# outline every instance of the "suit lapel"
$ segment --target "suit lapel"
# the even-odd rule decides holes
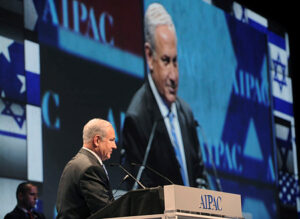
[[[145,85],[147,102],[145,103],[147,104],[146,106],[148,113],[148,115],[152,117],[152,123],[153,125],[154,121],[158,121],[163,119],[157,103],[153,94],[150,87],[149,83],[146,83]]]
[[[157,126],[155,131],[155,135],[159,134],[159,136],[164,136],[163,141],[162,139],[161,143],[167,145],[172,145],[166,126],[164,120],[154,96],[151,90],[149,83],[146,83],[147,99],[148,99],[147,103],[147,107],[148,115],[152,116],[151,125],[151,130],[155,121],[157,121]],[[151,131],[150,129],[149,136]]]

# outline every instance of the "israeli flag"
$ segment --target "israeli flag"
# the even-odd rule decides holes
[[[26,102],[26,85],[25,81],[24,60],[24,45],[20,43],[16,42],[11,39],[1,36],[0,37],[0,96],[3,98],[7,98],[22,102]]]
[[[27,162],[26,129],[25,106],[21,104],[2,99],[0,99],[0,167],[0,176],[21,179],[27,179]]]

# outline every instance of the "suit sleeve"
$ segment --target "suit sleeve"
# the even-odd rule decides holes
[[[82,175],[80,179],[79,184],[81,191],[82,194],[91,213],[92,214],[96,212],[107,205],[113,201],[113,199],[106,175],[105,173],[100,166],[92,166],[86,170]]]

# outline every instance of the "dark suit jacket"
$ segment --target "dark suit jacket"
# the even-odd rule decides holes
[[[128,165],[132,162],[138,163],[142,163],[147,145],[154,122],[158,121],[147,163],[148,166],[158,171],[176,184],[182,185],[183,181],[181,176],[177,159],[163,119],[155,99],[155,98],[147,81],[136,93],[132,99],[126,114],[123,131],[122,145],[125,150],[125,160],[128,169],[132,166]],[[198,138],[196,132],[196,123],[192,113],[188,105],[178,97],[176,103],[177,112],[182,136],[190,185],[194,187],[200,186],[199,185],[200,180],[196,180],[199,178],[203,179],[207,182],[206,174],[201,156]],[[141,178],[143,183],[147,186],[155,186],[169,184],[167,181],[145,169]],[[137,173],[137,168],[131,169],[131,171]]]
[[[59,183],[56,206],[58,213],[57,218],[86,218],[113,201],[113,197],[109,181],[104,169],[100,164],[96,157],[88,151],[82,148],[72,160],[68,162],[68,163],[64,169]]]
[[[26,218],[30,219],[29,215],[27,214],[21,209],[16,206],[13,211],[7,214],[4,218],[5,219],[28,219]],[[39,219],[45,219],[45,216],[42,214],[35,211],[32,211],[32,216],[33,214],[34,218]]]

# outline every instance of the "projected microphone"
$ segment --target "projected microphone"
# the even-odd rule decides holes
[[[216,168],[215,163],[212,156],[210,152],[210,150],[208,150],[209,158],[211,162],[213,171],[215,177],[217,188],[220,191],[222,191],[222,188],[220,180],[218,176],[218,174]],[[206,136],[202,127],[195,119],[195,126],[200,128],[201,136],[202,134],[204,141],[204,145],[206,142],[206,144],[208,143],[206,137]]]
[[[128,171],[120,164],[118,163],[111,163],[110,166],[118,166],[128,175],[139,185],[144,189],[146,189],[146,187],[138,180]]]
[[[174,184],[172,181],[157,171],[150,167],[146,165],[144,165],[145,168],[149,169],[149,170],[162,178],[171,184]],[[143,165],[142,164],[132,163],[130,164],[133,166],[143,166]]]
[[[162,118],[157,119],[153,124],[149,139],[146,149],[144,157],[142,164],[139,169],[137,176],[137,180],[134,185],[133,184],[133,189],[136,189],[137,187],[137,181],[139,181],[141,178],[141,176],[147,162],[148,157],[152,144],[153,139],[157,125],[158,121],[162,120],[163,118],[164,120],[164,117],[160,117]]]

